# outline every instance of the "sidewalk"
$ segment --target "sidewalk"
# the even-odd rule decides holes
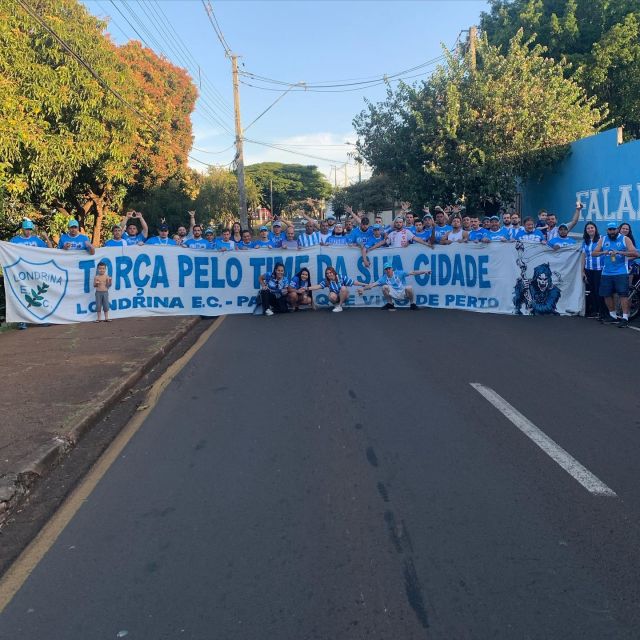
[[[7,508],[36,480],[47,472],[65,452],[72,448],[100,415],[157,362],[192,328],[200,321],[199,317],[130,318],[106,323],[85,323],[44,327],[34,326],[25,331],[7,331],[0,334],[0,523]]]

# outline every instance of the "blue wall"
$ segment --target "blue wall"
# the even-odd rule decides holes
[[[608,221],[627,222],[631,224],[635,238],[640,238],[640,139],[619,145],[617,129],[612,129],[577,141],[571,145],[571,152],[566,158],[544,174],[541,181],[526,181],[521,188],[523,215],[537,217],[537,212],[543,208],[558,215],[558,222],[569,221],[575,209],[575,202],[580,199],[585,206],[582,212],[581,221],[573,232],[582,232],[585,221],[593,220],[602,234]]]

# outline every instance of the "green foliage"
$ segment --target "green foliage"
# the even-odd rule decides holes
[[[472,207],[482,207],[485,201],[507,200],[515,194],[517,178],[531,176],[564,155],[570,142],[595,132],[604,114],[598,110],[577,83],[564,77],[565,65],[545,57],[543,48],[525,41],[521,32],[511,40],[505,54],[482,38],[478,45],[478,68],[474,72],[468,55],[449,55],[446,64],[419,86],[401,85],[395,92],[389,89],[386,101],[369,105],[353,122],[360,137],[359,151],[376,173],[384,173],[398,187],[403,198],[415,202],[432,204],[468,200]]]
[[[323,174],[314,165],[285,164],[274,162],[266,162],[250,165],[246,169],[246,174],[251,177],[257,187],[259,201],[262,206],[270,207],[270,184],[273,184],[273,206],[275,214],[289,212],[302,207],[310,209],[315,209],[319,207],[321,202],[329,198],[332,192],[332,187]]]
[[[556,60],[566,59],[572,65],[565,68],[565,73],[578,81],[587,90],[588,94],[596,97],[601,107],[608,106],[612,124],[625,127],[630,135],[640,138],[640,115],[638,105],[640,101],[640,3],[636,0],[490,0],[491,10],[481,16],[481,28],[492,44],[506,48],[510,40],[522,29],[526,39],[535,37],[535,42],[547,47],[549,55]]]
[[[394,199],[397,195],[398,189],[384,174],[377,174],[366,180],[335,190],[332,199],[332,207],[335,213],[343,214],[346,206],[351,206],[355,211],[360,210],[375,213],[392,208]]]

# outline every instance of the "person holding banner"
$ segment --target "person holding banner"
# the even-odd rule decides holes
[[[259,280],[261,288],[259,294],[263,311],[263,315],[271,316],[275,313],[288,313],[287,299],[287,295],[289,291],[289,280],[285,275],[285,269],[283,264],[279,262],[275,264],[272,274],[267,273],[259,275]]]
[[[548,246],[553,249],[556,250],[563,247],[571,246],[576,244],[576,240],[568,235],[568,225],[564,223],[558,226],[558,234],[547,242]]]
[[[235,243],[231,239],[231,229],[224,229],[222,232],[222,237],[215,240],[214,247],[215,251],[231,251],[235,250]]]
[[[282,222],[279,220],[275,220],[272,224],[272,231],[269,235],[269,239],[272,244],[273,248],[281,248],[283,240],[285,239],[285,235],[282,232]]]
[[[434,243],[440,243],[453,228],[448,224],[447,224],[445,212],[440,206],[436,206],[434,210],[435,214],[435,223],[431,240]]]
[[[314,222],[310,220],[307,220],[304,232],[299,235],[297,240],[299,248],[305,248],[314,246],[320,244],[321,242],[320,234],[316,229]]]
[[[34,224],[30,219],[24,219],[21,226],[22,233],[13,237],[10,241],[11,243],[26,246],[31,246],[43,248],[53,248],[50,240],[46,232],[42,232],[45,239],[44,241],[32,232],[35,230]]]
[[[252,238],[250,230],[243,230],[242,233],[242,241],[236,244],[236,250],[247,250],[252,249],[256,246]]]
[[[468,242],[468,233],[462,229],[462,225],[461,218],[455,214],[451,219],[450,222],[452,229],[440,240],[440,244],[450,244],[460,242]]]
[[[127,242],[123,237],[123,233],[121,225],[114,225],[112,228],[112,238],[106,241],[104,245],[106,247],[124,247],[129,246]]]
[[[295,228],[292,226],[288,226],[285,233],[285,237],[282,241],[281,248],[287,250],[297,250],[299,247],[298,242],[295,237]]]
[[[269,227],[262,225],[259,230],[259,236],[257,240],[253,242],[255,248],[275,248],[269,237]]]
[[[517,241],[528,243],[545,243],[545,238],[541,230],[535,227],[535,223],[533,217],[526,217],[524,221],[524,228],[516,233],[514,239]]]
[[[192,237],[185,240],[181,245],[187,248],[199,250],[204,250],[211,249],[211,243],[207,239],[203,237],[201,224],[195,224],[192,231]]]
[[[178,246],[178,243],[173,239],[168,237],[169,235],[169,228],[167,224],[161,224],[158,228],[158,235],[150,238],[147,240],[146,244],[152,246]]]
[[[481,242],[486,234],[486,230],[480,226],[480,220],[477,215],[473,215],[475,216],[470,217],[470,229],[467,238],[469,242]]]
[[[506,228],[500,226],[500,218],[496,215],[490,217],[490,226],[481,242],[489,243],[490,242],[505,242],[510,241],[510,235]]]
[[[141,212],[127,211],[125,216],[120,225],[121,230],[123,230],[122,239],[124,239],[127,246],[138,245],[144,245],[148,238],[148,226]],[[140,233],[135,220],[140,220],[142,230]]]
[[[430,247],[430,243],[415,236],[413,232],[404,227],[404,220],[401,216],[397,216],[394,220],[394,230],[387,235],[386,244],[394,248],[403,248],[408,246],[412,242],[416,242]]]
[[[376,223],[371,227],[372,231],[372,235],[364,240],[360,247],[362,257],[364,266],[368,268],[370,267],[370,262],[367,256],[369,252],[386,245],[386,239],[383,233],[383,225]]]
[[[75,219],[71,219],[68,224],[68,229],[66,234],[62,234],[58,243],[58,248],[66,251],[73,250],[86,250],[91,255],[95,255],[95,249],[87,236],[79,233],[79,224]]]
[[[396,311],[395,302],[409,300],[411,310],[417,310],[413,288],[406,285],[406,280],[407,276],[423,275],[431,274],[431,270],[424,270],[407,272],[400,270],[395,271],[391,263],[385,263],[383,268],[384,270],[384,275],[376,281],[369,284],[365,284],[362,288],[358,290],[358,294],[362,295],[364,291],[377,286],[381,286],[383,295],[387,303],[380,309],[385,310]]]
[[[334,226],[333,233],[327,237],[324,243],[325,245],[338,246],[347,246],[349,243],[349,236],[345,234],[343,224],[338,221]]]

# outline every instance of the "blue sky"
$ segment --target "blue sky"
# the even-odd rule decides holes
[[[241,70],[275,80],[312,83],[333,82],[339,84],[390,75],[421,64],[442,55],[441,43],[452,48],[461,31],[476,23],[488,4],[485,0],[377,1],[212,1],[213,10],[230,48],[241,57]],[[196,84],[202,83],[202,93],[192,117],[195,135],[193,157],[212,164],[226,164],[233,160],[233,104],[230,65],[200,0],[84,0],[92,14],[110,19],[109,32],[118,44],[142,36],[149,46],[181,67],[189,65]],[[355,141],[351,119],[365,107],[364,98],[375,101],[385,98],[385,86],[357,87],[357,91],[321,92],[291,90],[246,132],[246,137],[262,142],[275,143],[319,158],[309,158],[247,142],[245,146],[245,162],[249,164],[266,160],[316,165],[334,182],[335,166],[348,162],[347,179],[352,183],[357,177],[357,169],[347,155],[346,141]],[[272,92],[240,84],[242,121],[245,127],[280,95],[288,86],[259,82],[244,76],[243,81],[277,90]],[[433,64],[406,75],[429,74]],[[338,183],[344,183],[344,167],[338,169]],[[194,161],[193,167],[204,168]]]

